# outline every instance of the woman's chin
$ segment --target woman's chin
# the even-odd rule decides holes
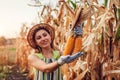
[[[42,48],[49,48],[51,46],[47,45],[43,45],[45,46],[42,46]]]

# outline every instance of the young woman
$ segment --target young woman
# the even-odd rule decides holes
[[[28,58],[28,62],[34,69],[34,80],[62,80],[62,76],[60,70],[60,68],[59,68],[62,64],[71,62],[72,61],[77,58],[82,54],[79,51],[76,55],[70,56],[71,55],[63,56],[59,55],[62,53],[54,46],[54,42],[55,34],[54,28],[49,25],[45,23],[39,23],[41,24],[34,25],[29,31],[27,37],[28,42],[31,47],[35,49],[35,55],[34,53],[29,55]]]

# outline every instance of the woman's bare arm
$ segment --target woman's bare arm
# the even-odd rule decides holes
[[[37,55],[32,54],[28,56],[28,63],[32,66],[41,71],[44,72],[48,73],[53,71],[57,69],[59,66],[60,65],[56,62],[58,61],[56,61],[52,63],[47,64],[36,56]]]

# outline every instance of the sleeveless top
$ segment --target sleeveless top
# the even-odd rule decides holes
[[[62,76],[61,72],[60,67],[58,68],[54,71],[50,73],[48,73],[42,72],[34,68],[33,67],[34,73],[34,80],[63,80],[62,77]],[[45,57],[41,54],[43,53],[34,54],[36,55],[42,60],[47,63],[50,63],[56,61],[60,56],[59,52],[57,51],[53,51],[53,58],[49,59],[47,58],[43,58]]]

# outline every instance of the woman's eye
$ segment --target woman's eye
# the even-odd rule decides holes
[[[43,36],[46,37],[48,35],[44,33]]]
[[[39,40],[37,39],[41,39],[41,36],[38,36],[36,39]]]

